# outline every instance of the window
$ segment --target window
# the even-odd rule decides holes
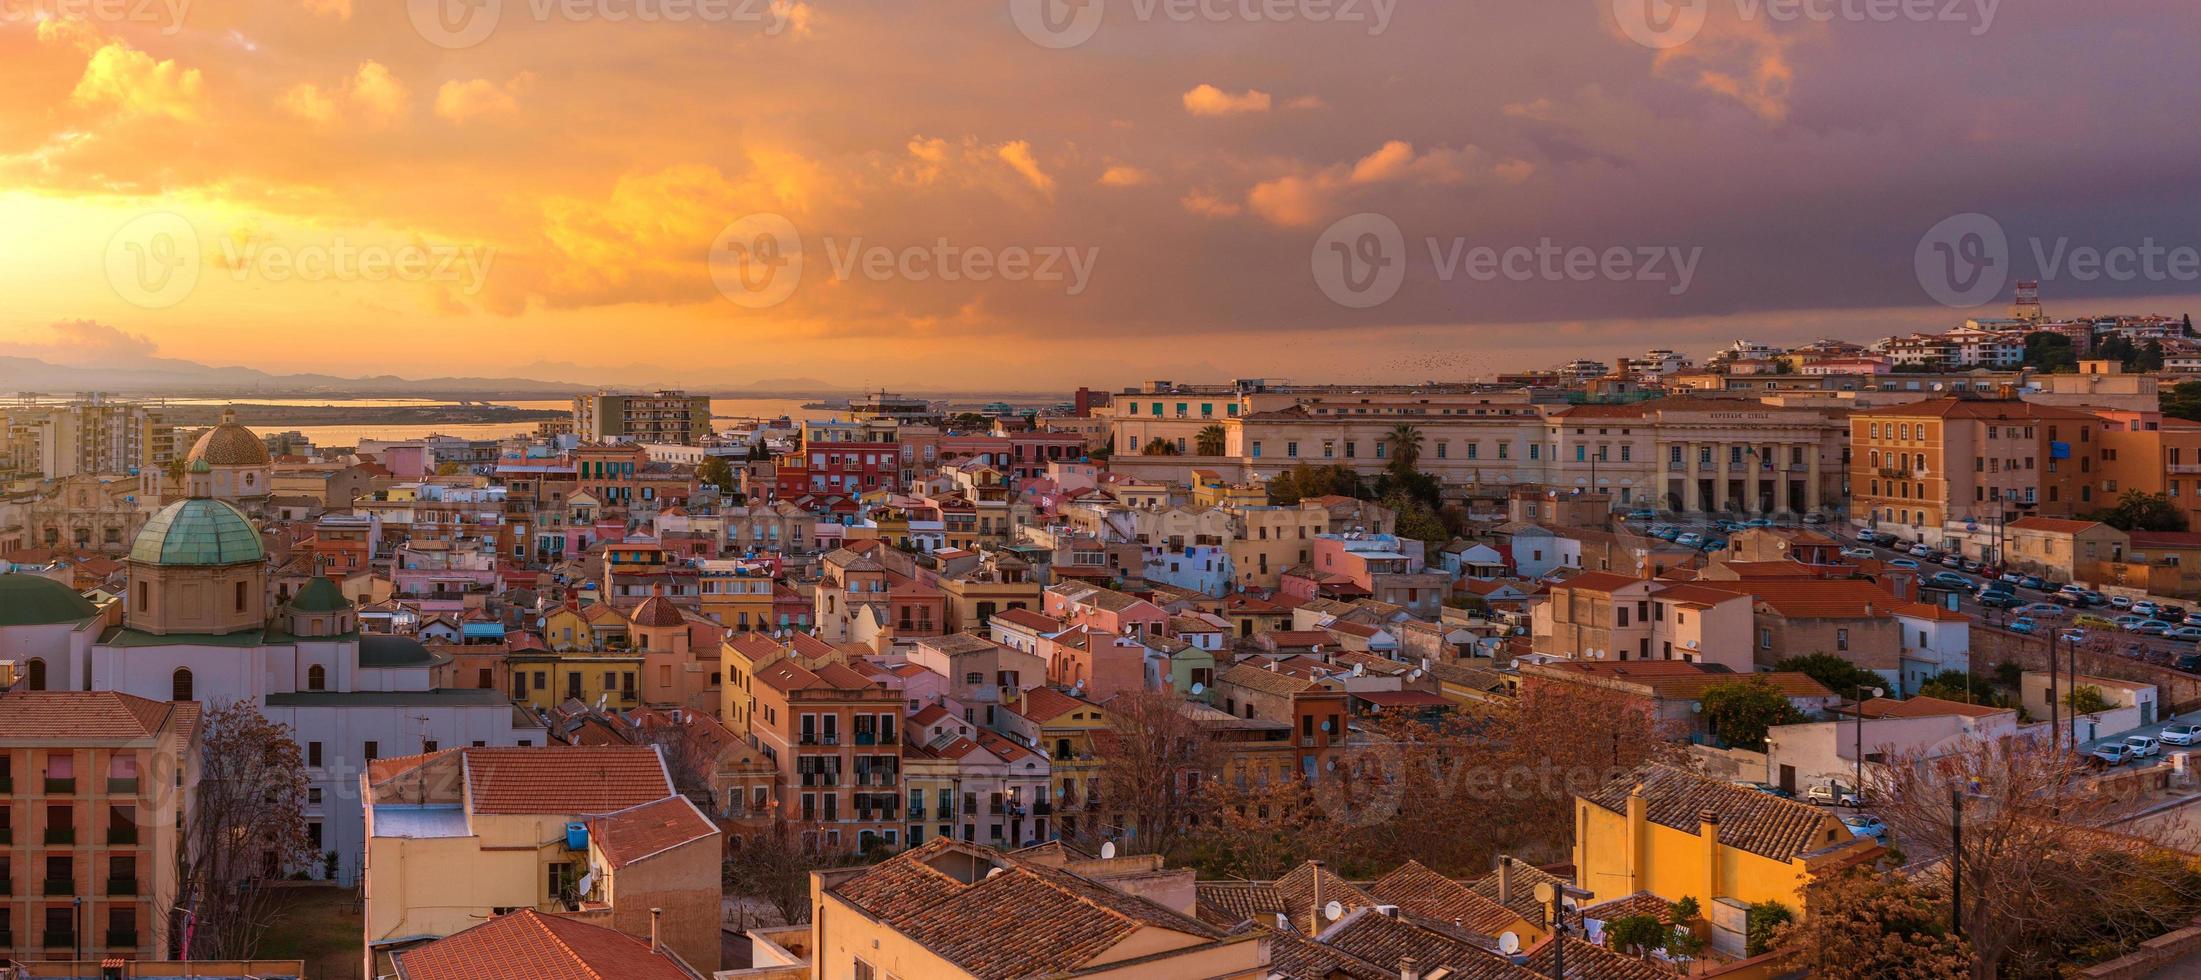
[[[307,744],[307,766],[312,767],[320,767],[323,763],[323,744],[318,741],[312,741]]]
[[[375,761],[379,756],[379,746],[377,741],[368,741],[364,743],[363,752],[365,761],[370,762]]]
[[[307,678],[307,686],[310,691],[322,691],[326,689],[326,669],[319,664],[309,667]]]
[[[235,611],[241,613],[247,610],[247,582],[240,581],[235,583],[234,594]]]
[[[192,672],[187,668],[179,668],[172,674],[172,684],[171,701],[190,701],[194,699],[193,694],[194,689]]]
[[[27,689],[31,691],[47,691],[46,662],[42,659],[33,658],[29,661],[26,667],[26,677]]]
[[[858,957],[854,962],[853,976],[854,980],[876,980],[876,975],[873,966]]]
[[[1836,642],[1837,650],[1846,652],[1849,648],[1849,631],[1845,628],[1836,630]]]

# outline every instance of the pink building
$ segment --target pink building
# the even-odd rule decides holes
[[[1163,634],[1170,614],[1155,603],[1124,593],[1083,583],[1069,583],[1051,587],[1043,593],[1043,614],[1074,626],[1080,626],[1117,636],[1134,635],[1142,637]]]

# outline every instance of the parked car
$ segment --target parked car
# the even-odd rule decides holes
[[[1944,571],[1933,574],[1929,579],[1931,584],[1961,589],[1970,589],[1973,585],[1973,581],[1967,577],[1956,572]]]
[[[2172,625],[2164,621],[2155,619],[2149,619],[2131,627],[2131,631],[2139,635],[2156,636],[2165,636],[2173,629]]]
[[[2070,611],[2064,606],[2049,602],[2035,602],[2016,607],[2012,613],[2037,619],[2046,618],[2054,619],[2068,615]]]
[[[2140,624],[2147,621],[2146,617],[2130,614],[2116,616],[2111,621],[2116,628],[2128,631]]]
[[[2178,723],[2166,726],[2159,732],[2157,737],[2161,743],[2173,745],[2186,746],[2192,745],[2201,734],[2201,725]],[[2201,653],[2193,656],[2201,657]]]
[[[1680,529],[1670,526],[1655,529],[1652,533],[1653,536],[1669,541],[1674,541],[1683,533]]]
[[[1841,551],[1841,556],[1856,559],[1872,559],[1876,557],[1876,552],[1866,548],[1848,548]]]
[[[2048,591],[2049,587],[2046,581],[2036,576],[2024,576],[2019,583],[2021,587],[2038,591]]]
[[[2067,642],[2077,644],[2085,642],[2088,635],[2085,629],[2065,629],[2059,635],[2060,639]]]
[[[2037,628],[2033,619],[2021,617],[2013,620],[2006,624],[2006,629],[2013,632],[2029,635],[2035,634]]]
[[[1655,511],[1647,509],[1637,509],[1628,513],[1626,519],[1630,520],[1645,521],[1654,520],[1657,515]]]
[[[1775,785],[1762,782],[1738,781],[1736,785],[1743,788],[1786,799],[1793,798],[1794,794]]]
[[[2015,572],[2004,572],[1999,575],[1999,580],[2003,582],[2014,586],[2020,584],[2025,577],[2019,573]]]
[[[1814,512],[1806,515],[1802,519],[1803,523],[1807,524],[1816,525],[1827,523],[1828,519],[1824,514]]]
[[[1897,544],[1900,540],[1896,535],[1886,532],[1878,532],[1875,536],[1875,542],[1882,547],[1892,547]]]
[[[1960,569],[1962,564],[1961,558],[1953,554],[1948,554],[1936,559],[1939,564],[1952,569]]]
[[[2140,600],[2132,603],[2131,610],[2134,614],[2140,615],[2150,618],[2158,618],[2159,609],[2156,603],[2148,600]]]
[[[1681,546],[1695,548],[1703,542],[1703,536],[1695,532],[1685,532],[1673,539],[1675,543]]]
[[[1919,564],[1916,560],[1908,558],[1895,558],[1889,560],[1887,564],[1893,567],[1915,570],[1919,568]]]
[[[1967,558],[1960,561],[1960,567],[1962,571],[1973,574],[1978,574],[1982,571],[1983,567],[1979,561]]]
[[[2013,593],[2002,591],[1982,591],[1977,597],[1976,601],[1985,608],[2009,609],[2024,605],[2024,601]]]
[[[2201,672],[2201,652],[2189,652],[2178,655],[2173,664],[2176,669],[2188,672]]]
[[[2134,604],[2130,597],[2121,596],[2113,596],[2108,599],[2108,605],[2118,609],[2131,609]]]
[[[2081,593],[2084,599],[2088,605],[2099,606],[2107,604],[2107,599],[2103,594],[2097,591],[2089,589],[2084,589]]]
[[[1922,543],[1911,546],[1906,553],[1915,558],[1926,558],[1930,556],[1933,549]]]
[[[2181,606],[2165,604],[2161,606],[2158,612],[2158,617],[2176,623],[2184,622],[2188,614],[2187,610]]]
[[[2118,628],[2113,621],[2093,614],[2080,614],[2074,620],[2074,624],[2081,627],[2100,629]]]
[[[2160,745],[2155,737],[2144,735],[2130,735],[2123,740],[2129,757],[2135,759],[2152,757],[2160,755]]]
[[[2201,642],[2201,626],[2176,626],[2164,635],[2171,639],[2192,642]]]
[[[2120,743],[2108,743],[2094,749],[2089,756],[2089,763],[2100,766],[2118,766],[2129,760],[2126,746]]]
[[[1823,805],[1838,805],[1854,807],[1864,805],[1865,799],[1861,794],[1835,783],[1830,783],[1811,787],[1805,792],[1806,801]]]
[[[1842,821],[1854,836],[1879,840],[1887,834],[1887,828],[1882,820],[1869,814],[1855,813],[1842,816]]]
[[[1774,522],[1768,519],[1761,518],[1746,521],[1742,523],[1742,528],[1770,528],[1774,526]]]

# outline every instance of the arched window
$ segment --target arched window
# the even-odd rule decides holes
[[[28,661],[26,668],[26,681],[28,690],[35,691],[43,691],[47,689],[47,672],[45,660],[35,658]]]
[[[172,676],[172,701],[190,701],[194,699],[193,693],[194,689],[192,672],[187,668],[178,668]]]
[[[326,690],[326,671],[324,666],[316,664],[309,667],[307,678],[308,689],[312,691],[321,691]]]

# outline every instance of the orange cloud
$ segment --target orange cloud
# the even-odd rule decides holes
[[[480,117],[516,115],[519,111],[518,95],[533,82],[536,76],[531,72],[522,72],[502,85],[485,79],[446,82],[438,92],[435,107],[435,115],[455,123],[463,123]]]
[[[1001,145],[997,150],[999,158],[1043,194],[1052,195],[1057,182],[1051,175],[1047,174],[1034,157],[1028,141],[1018,140]]]
[[[1099,185],[1111,187],[1130,187],[1141,186],[1151,182],[1152,176],[1149,172],[1134,166],[1115,164],[1107,167],[1098,180]]]
[[[72,101],[79,106],[108,110],[124,116],[161,116],[183,121],[200,119],[207,109],[204,76],[199,69],[185,69],[173,60],[158,60],[120,40],[107,41],[94,52],[72,94]]]
[[[383,64],[368,60],[360,65],[353,77],[335,89],[327,89],[309,82],[302,82],[290,87],[277,100],[278,107],[293,116],[323,126],[349,121],[367,129],[388,129],[400,123],[410,109],[409,90]]]
[[[1197,116],[1219,116],[1248,113],[1261,113],[1271,110],[1272,98],[1269,93],[1250,89],[1241,93],[1229,93],[1210,84],[1202,84],[1183,94],[1182,101],[1187,112]]]

